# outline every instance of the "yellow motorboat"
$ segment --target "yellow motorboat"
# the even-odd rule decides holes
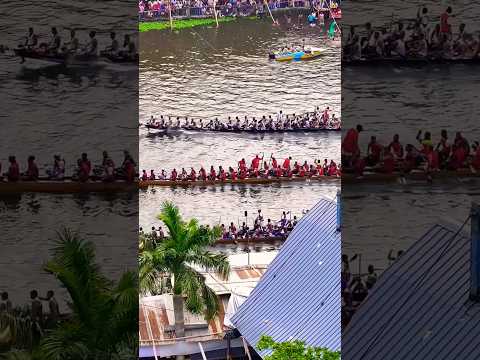
[[[269,54],[269,58],[273,60],[282,62],[291,61],[302,61],[315,59],[321,56],[325,52],[325,48],[305,47],[302,50],[286,51],[279,51]]]

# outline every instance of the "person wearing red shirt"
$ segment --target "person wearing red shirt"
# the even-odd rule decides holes
[[[237,174],[235,170],[231,167],[229,169],[230,177],[232,180],[236,180],[237,178]]]
[[[144,171],[143,169],[142,174],[141,180],[143,181],[147,181],[148,179],[148,175],[145,169]]]
[[[450,168],[454,170],[456,170],[465,166],[465,163],[467,158],[467,154],[464,147],[460,146],[454,146],[454,147],[452,155],[450,162]]]
[[[202,167],[201,168],[199,172],[199,179],[205,181],[207,178],[206,170]]]
[[[253,170],[258,170],[260,165],[260,163],[261,157],[260,159],[258,155],[257,154],[253,160],[252,159],[252,164],[251,166]]]
[[[288,170],[290,169],[290,163],[292,158],[290,157],[289,157],[285,159],[282,166],[283,169]]]
[[[123,166],[125,173],[127,183],[133,183],[135,179],[136,175],[135,167],[134,162],[129,159],[125,159],[124,163],[123,161]]]
[[[191,171],[189,176],[189,180],[194,181],[196,180],[196,172],[194,168],[192,166]]]
[[[451,26],[448,22],[450,15],[451,17],[452,12],[452,8],[450,6],[441,14],[440,19],[440,32],[444,34],[450,34],[451,32]]]
[[[81,166],[83,170],[86,174],[88,176],[90,176],[91,170],[92,168],[91,163],[86,153],[82,153],[81,158]]]
[[[278,166],[277,160],[273,157],[272,158],[272,168],[276,169]]]
[[[395,159],[402,159],[404,155],[404,152],[403,145],[400,143],[398,134],[395,134],[392,141],[388,146],[389,153],[390,151]]]
[[[35,162],[35,157],[33,156],[29,156],[27,162],[27,170],[25,174],[24,173],[25,179],[25,180],[30,181],[34,181],[38,180],[39,176],[39,170]]]
[[[320,160],[317,164],[317,170],[318,176],[323,176],[324,174],[323,167],[321,163],[320,164]]]
[[[432,146],[430,148],[427,154],[427,158],[428,166],[427,170],[428,172],[435,171],[439,170],[440,166],[440,163],[438,151],[435,151]]]
[[[373,166],[378,165],[381,159],[381,155],[383,150],[383,146],[378,143],[375,136],[372,136],[367,148],[368,164],[371,166]]]
[[[330,176],[336,176],[337,174],[337,166],[336,164],[332,159],[329,165],[328,172],[329,177]]]
[[[276,167],[275,170],[275,176],[278,177],[282,177],[283,175],[283,171],[280,167]]]
[[[20,180],[20,173],[19,166],[16,160],[15,156],[9,156],[8,160],[10,164],[8,169],[7,176],[7,180],[11,182],[15,182]]]
[[[172,181],[176,181],[178,176],[176,169],[174,168],[171,173],[170,180]]]
[[[219,170],[219,178],[221,181],[225,181],[227,176],[226,175],[225,171],[220,165]]]
[[[388,147],[384,149],[383,154],[382,168],[381,169],[383,173],[390,174],[394,172],[395,170],[395,159],[390,149],[390,147]]]
[[[210,180],[216,180],[217,177],[216,172],[213,166],[211,166],[209,177]]]
[[[346,135],[342,142],[342,150],[341,148],[342,155],[345,159],[345,161],[350,162],[354,158],[358,157],[360,154],[360,150],[358,142],[359,140],[359,135],[363,130],[362,125],[357,125],[356,128],[352,128],[348,130]]]

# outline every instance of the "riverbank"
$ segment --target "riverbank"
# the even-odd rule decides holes
[[[202,26],[216,26],[216,22],[214,18],[202,18],[200,19],[177,19],[173,20],[173,30],[179,30]],[[150,22],[139,22],[139,32],[145,32],[155,30],[161,31],[164,30],[170,30],[171,26],[169,21],[154,21]],[[235,21],[239,18],[231,17],[222,17],[218,19],[218,23],[226,23]],[[257,17],[251,17],[252,19]],[[245,19],[250,19],[248,18],[242,18]]]

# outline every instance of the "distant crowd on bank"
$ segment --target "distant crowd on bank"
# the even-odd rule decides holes
[[[139,16],[141,20],[156,19],[156,18],[169,17],[169,6],[171,2],[172,17],[204,17],[213,16],[213,0],[139,0]],[[220,15],[225,16],[245,16],[252,15],[256,13],[265,12],[264,6],[264,2],[260,0],[217,0],[216,5],[217,9],[220,9]],[[327,4],[329,8],[336,9],[339,5],[339,1],[305,0],[268,0],[268,7],[272,10],[290,8],[298,8],[319,9]]]

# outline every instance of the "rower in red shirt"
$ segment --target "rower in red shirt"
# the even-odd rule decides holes
[[[383,146],[378,143],[375,136],[372,136],[370,141],[368,145],[367,153],[368,155],[368,161],[371,166],[377,165],[380,161],[381,159],[381,155],[383,150]]]
[[[332,159],[329,165],[328,174],[330,176],[336,176],[337,174],[337,166],[336,164]]]
[[[191,169],[189,177],[189,180],[194,181],[196,180],[196,172],[194,168],[192,166]]]
[[[440,164],[439,156],[438,152],[433,149],[433,147],[430,147],[428,152],[427,155],[428,168],[427,170],[428,172],[432,171],[436,171],[439,170]]]
[[[290,170],[290,163],[292,158],[290,157],[289,157],[285,159],[283,163],[282,168],[285,170]]]
[[[304,168],[302,167],[304,166],[300,167],[299,166],[299,170],[298,173],[297,173],[299,177],[305,177],[306,173]]]
[[[392,141],[388,146],[389,153],[390,151],[394,158],[395,159],[402,159],[404,154],[404,150],[402,145],[399,140],[399,135],[395,134]]]
[[[230,179],[235,180],[237,179],[237,174],[235,170],[231,167],[229,168],[230,178]]]
[[[441,163],[442,167],[444,165],[450,156],[452,148],[448,141],[448,135],[446,130],[442,130],[441,133],[441,139],[439,143],[437,145],[435,150],[438,151],[439,155],[439,159]]]
[[[206,170],[202,167],[201,168],[199,171],[199,179],[205,181],[207,178]]]
[[[362,125],[357,125],[356,128],[353,128],[347,131],[347,133],[342,143],[342,148],[341,150],[343,155],[347,157],[357,157],[360,153],[360,149],[358,143],[359,138],[359,134],[363,129]]]
[[[82,154],[82,159],[80,159],[77,161],[78,169],[78,175],[79,181],[83,182],[87,182],[89,178],[89,173],[91,168],[88,161],[83,161],[83,156]]]
[[[219,168],[219,174],[218,176],[221,181],[225,181],[227,177],[226,174],[225,170],[224,170],[221,165]]]
[[[244,170],[245,169],[246,171],[246,162],[244,158],[243,158],[239,161],[238,166],[240,170]]]
[[[174,168],[171,173],[170,180],[172,181],[176,181],[178,176],[177,170]]]
[[[209,179],[211,180],[215,180],[217,177],[216,171],[215,170],[213,166],[212,165],[210,171],[209,175]]]
[[[25,174],[25,180],[33,181],[38,180],[39,176],[39,170],[35,162],[35,157],[33,156],[29,156],[27,162],[27,170]]]
[[[252,161],[252,165],[251,166],[253,170],[258,170],[260,165],[260,160],[261,160],[258,155],[258,153]]]
[[[239,174],[239,178],[242,179],[246,179],[247,177],[247,173],[246,169],[240,169]]]
[[[323,167],[320,161],[318,161],[316,168],[316,169],[318,176],[323,176],[324,174]]]
[[[395,159],[390,149],[392,148],[388,147],[384,149],[383,153],[382,172],[388,174],[392,174],[395,170]]]
[[[123,166],[125,173],[126,181],[129,183],[133,183],[135,179],[136,175],[135,167],[134,162],[129,159],[125,159],[124,163],[123,161]]]
[[[144,171],[143,169],[142,174],[141,180],[143,181],[147,181],[148,179],[148,175],[145,169]]]
[[[10,164],[8,169],[7,176],[7,180],[11,182],[15,182],[20,180],[20,173],[19,166],[16,160],[15,156],[9,156],[8,160]]]
[[[465,166],[465,163],[467,158],[467,154],[465,148],[461,146],[457,146],[459,147],[454,147],[451,160],[450,163],[450,167],[454,170],[456,170]]]
[[[452,12],[452,8],[449,6],[445,11],[445,12],[441,14],[440,19],[440,32],[444,34],[448,34],[451,33],[451,26],[448,22],[450,16]]]
[[[272,155],[272,168],[275,169],[278,167],[277,161]]]
[[[82,153],[81,157],[81,161],[82,165],[81,166],[83,170],[86,174],[88,176],[90,176],[91,170],[92,168],[91,163],[86,153]]]
[[[278,167],[276,167],[274,171],[275,171],[275,176],[277,177],[281,177],[283,176],[283,172],[282,168]]]

